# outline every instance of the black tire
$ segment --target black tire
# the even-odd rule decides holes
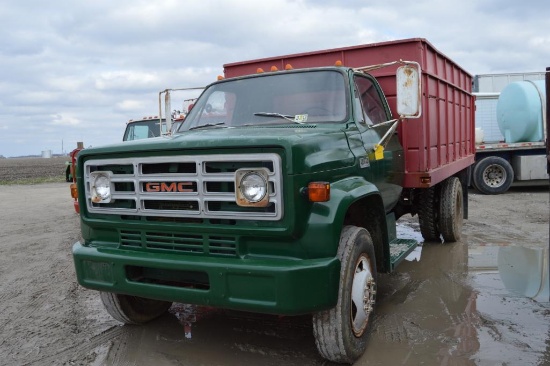
[[[72,182],[71,167],[71,165],[67,165],[65,172],[66,183],[67,182]]]
[[[172,304],[171,302],[150,299],[108,292],[100,292],[100,296],[106,310],[115,319],[126,324],[144,324],[162,315],[169,309]]]
[[[418,201],[418,215],[420,230],[425,241],[430,242],[441,242],[440,236],[441,235],[438,223],[439,223],[439,211],[437,207],[437,196],[435,187],[429,187],[431,188],[422,189]]]
[[[440,194],[439,217],[439,227],[443,238],[445,242],[452,242],[459,241],[461,238],[464,210],[462,185],[458,177],[450,177],[441,183]]]
[[[514,180],[514,172],[509,162],[502,158],[494,156],[484,158],[476,163],[473,173],[473,177],[474,187],[483,194],[500,194],[506,192],[510,187]]]
[[[377,276],[374,246],[369,232],[363,228],[352,226],[345,226],[341,234],[338,251],[338,256],[341,261],[340,282],[337,305],[329,310],[318,312],[313,315],[313,330],[317,348],[320,354],[330,361],[342,363],[353,363],[364,353],[368,337],[372,327],[374,308],[376,297]]]

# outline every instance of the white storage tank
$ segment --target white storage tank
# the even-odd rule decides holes
[[[519,81],[508,84],[502,91],[499,97],[497,105],[497,122],[506,142],[510,143],[521,142],[534,142],[545,141],[545,121],[544,123],[546,93],[544,80],[538,80],[534,81]]]
[[[52,156],[52,150],[43,150],[42,153],[42,158],[51,158]]]

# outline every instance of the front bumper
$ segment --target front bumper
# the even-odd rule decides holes
[[[339,281],[340,261],[336,258],[328,258],[301,260],[273,258],[212,258],[203,256],[162,254],[110,248],[87,247],[78,242],[73,245],[73,254],[78,283],[87,288],[175,302],[190,303],[238,310],[285,315],[295,315],[309,313],[331,308],[336,304]]]

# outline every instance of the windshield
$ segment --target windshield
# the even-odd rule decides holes
[[[346,90],[344,76],[339,71],[325,70],[318,71],[283,72],[261,75],[256,77],[230,80],[212,85],[203,94],[196,103],[187,117],[181,130],[188,130],[201,128],[232,127],[274,124],[336,122],[341,122],[347,119]]]
[[[134,121],[128,123],[123,137],[123,141],[129,141],[143,139],[160,136],[160,121],[157,119],[150,119],[152,120]],[[167,124],[163,123],[163,132],[166,133],[166,125]]]

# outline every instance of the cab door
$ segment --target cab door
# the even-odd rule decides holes
[[[404,161],[403,150],[396,132],[386,138],[381,144],[384,148],[382,159],[376,160],[373,153],[375,145],[380,143],[383,137],[393,125],[393,123],[383,124],[392,119],[391,112],[385,97],[376,79],[367,74],[356,73],[353,75],[355,90],[354,110],[356,123],[361,135],[366,152],[366,162],[370,167],[371,172],[370,176],[371,182],[377,186],[382,196],[386,212],[390,211],[398,202],[402,189]]]

